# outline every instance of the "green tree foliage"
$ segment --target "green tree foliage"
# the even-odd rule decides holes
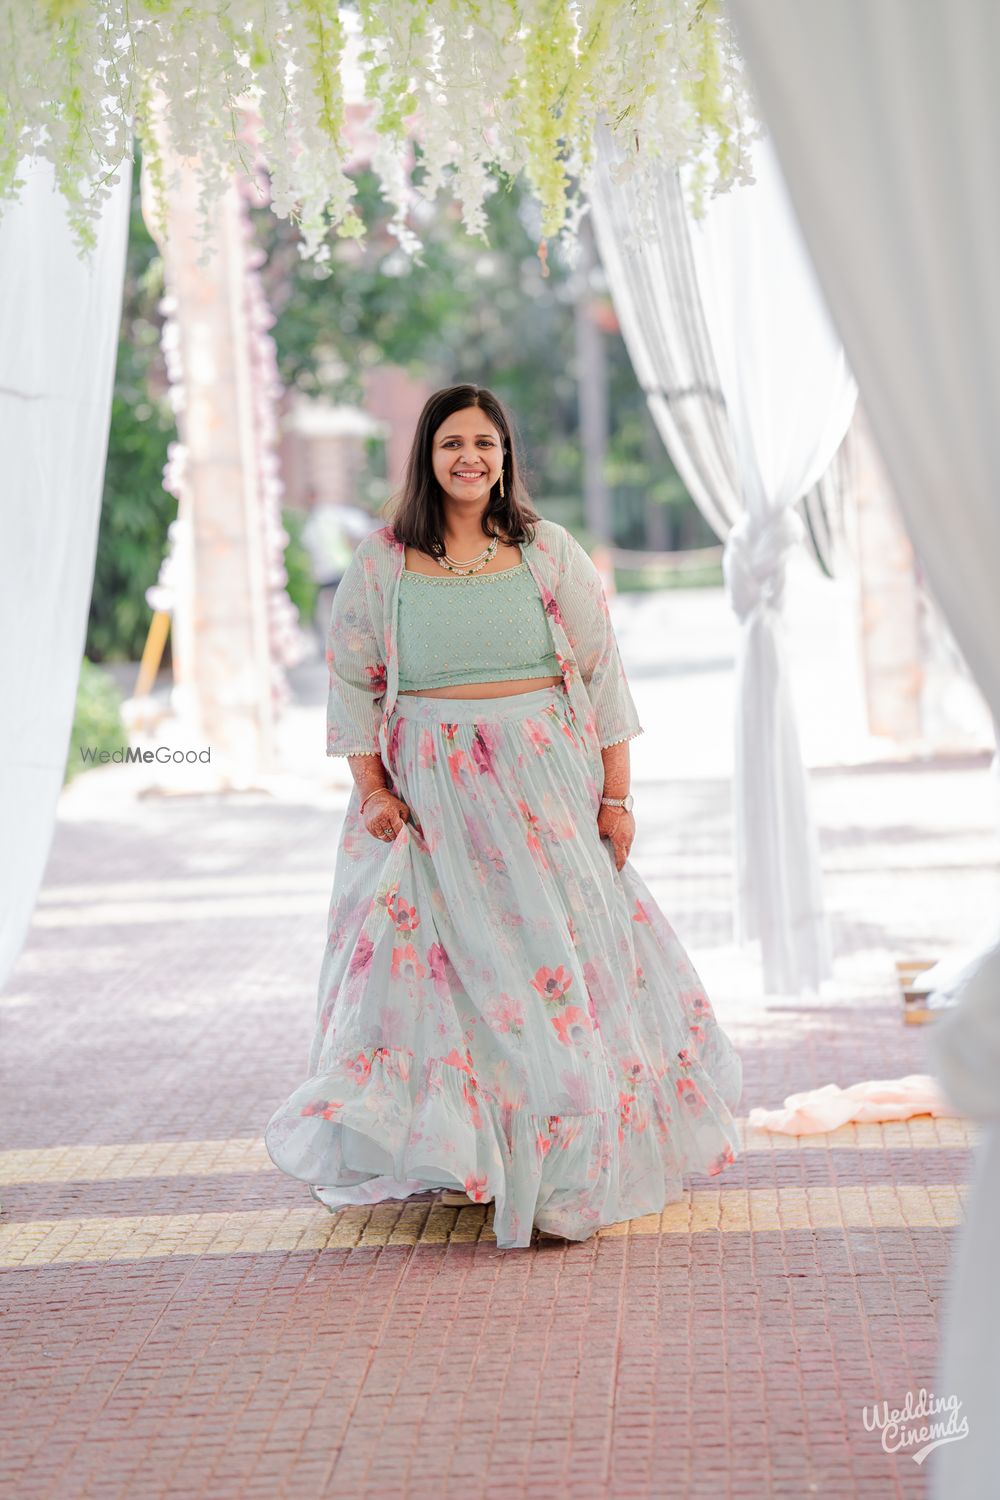
[[[571,439],[575,424],[576,390],[572,367],[573,337],[568,268],[551,258],[547,278],[536,252],[540,236],[538,207],[521,185],[494,172],[495,190],[489,200],[490,249],[464,232],[456,205],[440,200],[420,221],[424,249],[412,260],[386,231],[391,214],[370,169],[356,172],[358,206],[367,227],[366,243],[335,241],[329,273],[299,257],[295,233],[264,210],[255,211],[257,234],[269,257],[263,271],[270,304],[278,317],[274,330],[282,379],[289,386],[338,401],[363,404],[365,370],[381,364],[397,364],[437,386],[468,381],[489,386],[512,406],[531,465],[528,480],[533,490],[555,486],[562,492],[579,487],[579,458]]]
[[[141,654],[152,615],[144,593],[156,580],[168,543],[167,529],[177,512],[177,500],[163,489],[162,480],[169,443],[177,436],[160,342],[163,319],[158,307],[164,291],[162,259],[144,224],[139,203],[139,168],[136,164],[122,313],[98,548],[86,650],[93,661],[137,660]],[[287,588],[303,619],[310,619],[316,592],[309,571],[308,557],[300,541],[301,517],[286,507],[281,518],[290,539],[284,557],[289,579]]]
[[[81,752],[86,751],[88,755],[119,750],[127,742],[121,712],[122,697],[115,683],[107,673],[84,656],[79,677],[72,730],[63,785],[92,766],[93,761],[85,761]]]
[[[157,307],[163,291],[161,258],[144,225],[139,205],[139,166],[135,170],[123,304],[100,527],[86,649],[92,660],[134,660],[140,657],[151,615],[144,591],[155,583],[167,544],[167,528],[176,515],[178,502],[161,487],[168,446],[176,432],[160,345],[161,316]]]
[[[277,319],[273,329],[282,381],[304,393],[362,405],[365,372],[378,365],[397,364],[437,386],[465,381],[489,385],[509,404],[517,422],[530,492],[570,525],[582,520],[582,462],[575,363],[574,310],[578,275],[552,241],[545,268],[539,258],[540,208],[523,183],[494,169],[495,190],[488,201],[490,248],[465,233],[457,205],[444,196],[419,210],[423,250],[412,260],[387,231],[391,212],[370,169],[356,172],[358,209],[367,227],[365,243],[335,239],[329,272],[300,256],[298,232],[264,208],[253,210],[255,232],[267,258],[262,270],[266,294]],[[137,162],[108,459],[87,648],[91,660],[135,660],[141,653],[150,616],[144,592],[156,580],[177,502],[161,488],[163,468],[175,429],[160,346],[162,263],[139,210]],[[713,541],[663,450],[619,333],[606,335],[611,425],[607,470],[622,545],[641,546],[646,498],[668,506],[670,546],[701,546]],[[286,559],[293,596],[308,619],[298,538],[293,535]]]
[[[287,578],[285,587],[289,597],[297,609],[303,627],[307,627],[314,614],[319,593],[319,589],[313,578],[309,554],[302,541],[302,532],[306,517],[301,512],[285,506],[282,512],[282,524],[289,539],[284,551],[284,562]]]
[[[366,242],[335,241],[329,272],[299,258],[294,232],[263,209],[256,211],[257,231],[268,257],[264,271],[270,304],[278,316],[274,330],[282,378],[287,385],[337,401],[363,403],[365,370],[383,364],[397,364],[437,386],[467,381],[490,386],[510,405],[518,424],[531,492],[541,500],[566,500],[578,518],[582,481],[573,303],[577,293],[577,273],[553,244],[544,266],[537,253],[541,236],[540,209],[523,182],[493,170],[494,190],[488,201],[489,249],[464,233],[456,205],[441,200],[421,211],[418,229],[424,248],[411,260],[386,229],[392,214],[370,169],[356,171],[357,204],[366,224]],[[657,498],[693,509],[655,430],[619,333],[607,336],[612,420],[608,478],[616,486],[622,473],[630,486],[657,487]],[[421,180],[418,145],[414,182]]]

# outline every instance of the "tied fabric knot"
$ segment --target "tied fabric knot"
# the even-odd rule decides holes
[[[758,608],[766,607],[779,612],[783,604],[786,558],[792,548],[803,539],[805,530],[802,520],[792,507],[780,506],[762,522],[745,511],[730,530],[723,549],[723,572],[731,604],[741,624]]]

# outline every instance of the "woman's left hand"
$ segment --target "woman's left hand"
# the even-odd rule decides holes
[[[633,814],[625,809],[602,804],[599,811],[597,823],[600,836],[609,838],[613,846],[616,868],[619,872],[627,859],[635,836],[636,826]]]

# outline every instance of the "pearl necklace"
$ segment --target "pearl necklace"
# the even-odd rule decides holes
[[[490,543],[484,551],[466,563],[459,563],[449,557],[447,553],[437,559],[442,567],[447,570],[464,576],[480,571],[495,556],[498,546],[499,538],[495,534]]]

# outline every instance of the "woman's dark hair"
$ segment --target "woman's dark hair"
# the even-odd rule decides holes
[[[433,436],[452,413],[474,406],[481,409],[500,434],[503,450],[502,471],[505,494],[501,498],[498,479],[492,487],[482,520],[484,533],[491,537],[496,534],[514,545],[534,540],[533,523],[541,518],[532,507],[519,473],[512,422],[500,400],[490,390],[469,383],[441,389],[428,398],[419,417],[401,489],[391,499],[390,523],[398,541],[437,558],[445,552],[442,494],[432,466]]]

